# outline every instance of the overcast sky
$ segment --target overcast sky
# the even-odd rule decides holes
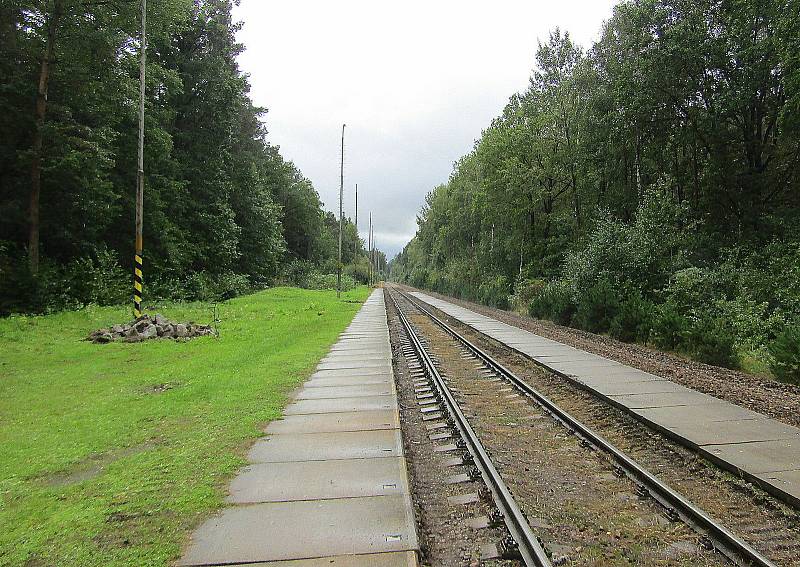
[[[373,213],[377,246],[392,258],[416,232],[416,215],[428,191],[447,180],[455,161],[470,150],[483,129],[500,113],[511,94],[527,88],[538,40],[544,41],[556,25],[570,32],[574,40],[586,48],[598,37],[603,21],[610,17],[615,0],[497,0],[491,1],[439,0],[391,2],[380,0],[243,0],[233,15],[245,25],[237,38],[247,47],[240,59],[241,68],[250,75],[253,102],[269,109],[266,119],[270,142],[280,146],[282,155],[295,163],[314,184],[327,209],[338,211],[341,124],[345,122],[345,215],[353,217],[355,182],[359,185],[359,228],[366,237],[369,210]]]

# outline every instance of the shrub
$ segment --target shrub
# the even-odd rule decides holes
[[[530,304],[529,311],[530,315],[535,318],[548,319],[562,325],[569,325],[575,313],[576,307],[572,297],[572,290],[568,282],[561,280],[555,280],[547,284]]]
[[[324,274],[313,272],[309,276],[305,286],[307,289],[320,290],[336,290],[338,282],[336,273]],[[346,274],[342,274],[341,281],[341,290],[346,291],[353,289],[356,285],[356,281],[350,276]]]
[[[689,328],[689,322],[686,318],[673,303],[668,302],[658,306],[654,316],[651,330],[650,337],[654,344],[659,348],[669,350],[678,350],[684,343],[684,336]]]
[[[219,274],[212,274],[204,271],[191,274],[186,281],[187,298],[203,301],[223,301],[246,293],[252,289],[247,276],[230,272]]]
[[[586,292],[577,298],[577,308],[574,319],[575,324],[581,328],[593,332],[601,332],[609,330],[612,321],[619,311],[620,305],[618,294],[613,285],[607,279],[601,279],[594,285],[588,288]]]
[[[705,363],[730,368],[737,368],[739,364],[735,346],[735,337],[729,329],[730,327],[723,319],[709,318],[700,318],[688,331],[685,335],[685,347],[692,358]]]
[[[800,385],[800,322],[786,327],[771,344],[769,348],[770,353],[773,359],[771,366],[772,371],[779,380]]]
[[[655,307],[652,303],[644,299],[637,293],[620,302],[618,313],[612,320],[609,331],[612,336],[625,342],[639,342],[646,343],[649,339]]]
[[[481,303],[494,307],[503,308],[508,307],[509,291],[508,286],[508,282],[505,276],[499,275],[490,277],[486,277],[481,283],[478,290],[478,298]]]
[[[511,305],[515,310],[522,311],[527,309],[535,298],[539,295],[546,285],[546,281],[539,279],[530,279],[519,277],[515,283],[513,293],[509,299]]]

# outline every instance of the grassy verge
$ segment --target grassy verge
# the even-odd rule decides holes
[[[126,308],[94,308],[41,317],[0,319],[0,527],[0,565],[57,566],[165,565],[178,556],[187,533],[201,518],[222,504],[228,479],[243,463],[243,453],[264,422],[278,417],[290,391],[307,376],[368,295],[363,286],[336,299],[335,293],[281,287],[232,300],[221,307],[220,338],[205,337],[184,343],[154,341],[138,344],[91,344],[80,340],[91,330],[129,319]],[[206,322],[212,317],[206,305],[167,305],[160,311],[172,320]]]

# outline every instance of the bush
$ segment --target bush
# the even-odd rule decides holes
[[[735,337],[729,329],[730,327],[724,320],[712,318],[701,318],[693,325],[685,335],[685,346],[690,356],[696,360],[706,363],[729,368],[736,368],[740,365],[735,346]]]
[[[576,310],[576,306],[572,298],[572,290],[568,282],[561,280],[556,280],[547,284],[530,304],[529,313],[532,317],[542,319],[548,319],[562,325],[567,325],[571,322]]]
[[[228,272],[220,274],[211,274],[207,272],[195,272],[186,279],[186,291],[188,299],[204,301],[223,301],[246,293],[252,289],[249,280],[245,275]]]
[[[530,279],[519,277],[515,282],[513,294],[509,299],[511,305],[515,310],[522,311],[528,309],[532,302],[542,291],[546,285],[546,281],[539,279]]]
[[[676,351],[680,349],[684,343],[684,338],[690,326],[688,320],[673,303],[667,302],[657,307],[651,329],[650,337],[657,348]]]
[[[771,369],[777,378],[782,381],[800,385],[800,324],[786,325],[786,327],[770,345],[769,350],[773,360],[771,364]]]
[[[652,303],[644,299],[638,294],[634,294],[620,303],[618,313],[612,320],[609,331],[612,336],[625,342],[639,342],[646,343],[649,339],[655,307]]]
[[[619,311],[620,305],[619,296],[613,285],[607,279],[601,279],[594,285],[588,288],[585,294],[577,298],[577,308],[574,319],[575,324],[581,328],[593,332],[603,332],[609,330],[612,321]]]
[[[491,277],[486,277],[481,283],[478,290],[478,296],[479,302],[492,307],[503,308],[508,308],[509,293],[508,282],[505,276],[499,275]]]
[[[309,275],[305,288],[315,290],[337,290],[337,273],[325,274],[314,272]],[[346,291],[353,289],[356,285],[356,281],[350,276],[346,274],[342,274],[341,281],[341,290]]]

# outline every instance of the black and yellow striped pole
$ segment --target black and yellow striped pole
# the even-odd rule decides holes
[[[138,157],[135,214],[135,252],[134,275],[134,316],[138,319],[142,314],[143,268],[143,239],[142,232],[143,220],[144,158],[143,154],[144,140],[144,108],[145,86],[146,40],[146,0],[141,0],[141,32],[140,55],[140,81],[139,124]]]

